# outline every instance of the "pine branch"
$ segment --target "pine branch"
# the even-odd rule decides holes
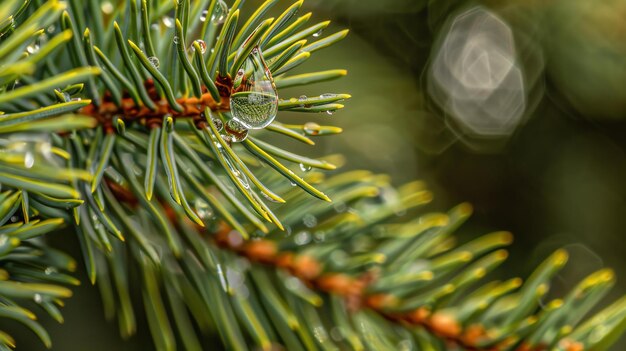
[[[70,2],[6,0],[0,8],[0,179],[6,191],[0,195],[0,315],[26,324],[49,346],[51,342],[30,311],[16,305],[31,299],[59,321],[58,305],[77,281],[61,272],[76,268],[70,258],[45,245],[41,236],[65,225],[75,228],[89,279],[100,288],[107,318],[117,318],[122,336],[130,336],[137,330],[132,290],[139,288],[156,349],[203,349],[195,327],[206,333],[218,333],[226,347],[242,351],[256,345],[265,350],[279,344],[290,350],[345,349],[587,350],[605,350],[625,328],[626,306],[623,299],[586,321],[582,320],[614,283],[611,271],[601,270],[580,283],[568,296],[539,308],[538,300],[547,293],[550,280],[566,262],[566,252],[556,251],[522,284],[520,279],[486,283],[481,279],[507,257],[502,248],[512,241],[508,233],[494,233],[457,247],[451,235],[469,214],[469,205],[461,205],[447,214],[423,214],[420,209],[432,196],[418,181],[393,190],[386,177],[353,171],[327,178],[318,170],[334,170],[337,157],[314,159],[274,146],[270,137],[281,135],[313,146],[315,137],[336,134],[342,129],[309,122],[291,125],[274,120],[279,111],[331,113],[342,108],[349,94],[322,94],[317,97],[279,98],[284,89],[340,78],[346,71],[334,70],[292,75],[288,71],[305,63],[313,53],[345,38],[346,30],[319,38],[328,21],[306,26],[312,15],[296,16],[303,2],[297,1],[273,18],[264,18],[278,1],[266,0],[246,21],[241,17],[241,0],[229,7],[222,1],[159,0]],[[10,336],[0,333],[0,350],[15,347]]]

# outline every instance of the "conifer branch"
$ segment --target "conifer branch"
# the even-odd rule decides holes
[[[278,98],[285,88],[307,85],[343,77],[344,69],[291,75],[290,70],[305,63],[314,53],[345,38],[347,30],[319,38],[328,21],[307,26],[312,14],[296,15],[304,2],[297,1],[273,17],[265,18],[278,1],[266,0],[247,20],[241,17],[243,1],[235,0],[230,9],[222,0],[191,0],[92,1],[85,5],[78,0],[6,0],[0,7],[0,180],[4,190],[0,195],[0,316],[22,322],[50,346],[50,339],[29,309],[32,302],[60,322],[62,301],[78,281],[66,274],[77,267],[72,259],[45,244],[44,235],[69,226],[77,235],[89,281],[99,287],[107,319],[117,317],[121,334],[127,338],[138,329],[133,289],[139,289],[156,350],[203,349],[194,327],[205,333],[218,333],[227,349],[245,350],[255,345],[267,351],[276,343],[290,350],[343,349],[518,350],[602,350],[608,348],[626,326],[626,306],[624,298],[584,322],[584,318],[613,284],[613,273],[603,269],[584,280],[568,295],[539,307],[553,277],[565,263],[567,254],[559,250],[538,267],[523,285],[519,279],[484,283],[482,278],[505,259],[510,233],[494,233],[457,246],[452,235],[469,214],[470,206],[462,205],[445,214],[421,212],[432,196],[419,181],[394,189],[386,177],[359,170],[327,177],[318,170],[334,170],[339,157],[309,158],[274,145],[268,135],[281,135],[312,146],[315,138],[340,133],[341,128],[313,123],[285,124],[275,118],[278,112],[330,113],[343,108],[350,94],[325,93],[316,97]],[[16,342],[0,331],[0,349],[14,348]]]

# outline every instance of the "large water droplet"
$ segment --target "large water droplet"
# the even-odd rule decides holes
[[[233,119],[234,120],[229,120],[226,124],[224,128],[229,137],[231,142],[242,142],[247,138],[248,134],[248,130],[241,124],[237,121]]]
[[[308,135],[315,136],[319,134],[321,129],[321,126],[318,124],[314,122],[308,122],[303,125],[303,131]]]
[[[160,62],[158,58],[154,56],[149,56],[148,59],[150,63],[153,67],[158,69],[160,66]]]
[[[248,129],[262,129],[271,123],[276,116],[278,108],[278,98],[276,88],[270,72],[265,62],[260,47],[255,47],[252,51],[239,70],[234,80],[230,101],[230,105],[233,118],[243,126]]]
[[[39,304],[43,302],[43,298],[40,294],[36,293],[35,295],[34,293],[34,301]]]
[[[174,44],[178,44],[179,42],[179,38],[178,36],[174,36],[173,38],[173,42]]]
[[[208,14],[208,11],[207,10],[203,10],[201,14],[200,19],[201,22],[205,22]]]
[[[216,24],[221,24],[225,22],[226,17],[228,13],[228,7],[226,3],[222,0],[219,0],[214,9],[211,19],[212,22]]]

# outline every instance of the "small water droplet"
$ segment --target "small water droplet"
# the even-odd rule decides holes
[[[300,289],[303,285],[299,278],[294,277],[290,277],[284,280],[284,282],[285,286],[289,289],[292,290],[296,290]]]
[[[250,186],[248,180],[246,176],[240,173],[239,173],[236,178],[242,186],[246,189],[250,189]]]
[[[39,49],[40,48],[38,44],[30,44],[26,49],[26,50],[29,54],[33,54],[37,52]]]
[[[333,327],[330,331],[330,335],[333,340],[337,342],[339,342],[343,340],[343,334],[340,327]]]
[[[212,209],[206,201],[200,198],[197,198],[194,202],[194,204],[195,210],[198,216],[203,220],[208,220],[212,218],[214,214]]]
[[[308,135],[314,136],[319,135],[319,134],[321,130],[321,126],[318,124],[314,122],[308,122],[303,125],[303,131]]]
[[[242,245],[244,241],[244,239],[242,235],[238,231],[232,230],[234,231],[229,232],[227,238],[228,242],[231,247],[238,247]]]
[[[401,209],[399,210],[398,210],[394,212],[396,216],[401,217],[405,215],[406,215],[407,212],[406,209]]]
[[[46,31],[49,33],[54,33],[56,28],[55,25],[51,25],[47,27]]]
[[[298,245],[305,245],[311,242],[311,237],[310,233],[306,231],[302,231],[294,236],[294,242]]]
[[[100,220],[99,221],[95,215],[94,214],[93,226],[95,230],[102,230],[104,228],[103,225]]]
[[[14,215],[14,216],[11,217],[10,220],[13,224],[14,223],[18,221],[18,217]]]
[[[217,25],[224,23],[229,10],[227,5],[223,0],[219,0],[215,6],[211,19],[212,22]]]
[[[304,163],[300,163],[299,166],[302,171],[307,172],[311,170],[312,168],[312,166],[303,164]]]
[[[316,38],[321,36],[324,30],[323,28],[322,28],[312,35],[312,36]]]
[[[47,267],[44,271],[45,275],[51,275],[55,273],[57,273],[57,269],[53,267]]]
[[[327,113],[325,114],[332,115],[333,115],[334,112],[330,110],[329,110],[325,112]]]
[[[224,125],[221,119],[213,117],[211,117],[212,119],[212,121],[218,131],[222,131],[224,127]]]
[[[203,10],[201,14],[200,19],[201,22],[205,22],[208,14],[208,11],[207,10]]]
[[[298,100],[299,101],[301,102],[300,106],[303,107],[304,107],[304,102],[309,98],[305,95],[303,95],[299,97]]]
[[[242,142],[247,138],[248,134],[248,130],[241,124],[233,119],[228,121],[224,127],[224,129],[229,136],[230,136],[231,142]]]
[[[314,238],[315,242],[323,242],[325,241],[326,233],[323,231],[318,231],[314,233]]]
[[[171,28],[174,26],[174,20],[170,17],[168,16],[166,16],[162,18],[162,22],[166,27]]]
[[[35,160],[34,153],[29,151],[25,153],[24,158],[24,166],[29,169],[33,167]]]
[[[290,184],[293,188],[294,187],[298,185],[294,182],[290,182]]]
[[[413,350],[413,343],[408,339],[404,339],[398,343],[398,350],[403,351],[409,351]]]
[[[306,214],[303,218],[303,223],[306,227],[311,228],[316,226],[318,222],[316,217],[314,215],[310,214]]]
[[[206,51],[207,46],[206,44],[203,40],[199,39],[198,39],[194,41],[194,43],[198,43],[198,46],[199,44],[201,51],[200,51],[203,55]],[[195,46],[192,45],[191,49],[195,51]]]
[[[237,290],[243,286],[245,282],[245,275],[240,271],[236,269],[227,266],[226,271],[226,278],[230,287],[234,290]]]
[[[38,143],[37,143],[36,147],[41,154],[45,157],[48,158],[52,156],[52,146],[50,142],[40,142]]]
[[[330,254],[329,259],[339,266],[345,265],[346,262],[349,256],[348,255],[345,251],[341,250],[335,250]]]
[[[230,104],[233,120],[235,120],[248,129],[261,129],[267,126],[275,119],[278,109],[278,97],[274,81],[268,68],[264,60],[260,48],[255,47],[246,59],[234,80],[230,100]]]
[[[227,143],[230,144],[232,143],[232,139],[230,135],[226,134],[221,134],[221,138]],[[220,149],[222,148],[220,144],[217,144],[217,148]]]
[[[323,344],[324,344],[327,339],[328,341],[328,335],[326,331],[323,326],[319,325],[313,328],[313,334],[318,341]]]
[[[222,289],[226,292],[228,289],[226,278],[221,266],[221,264],[217,264],[216,267],[217,273]]]
[[[109,1],[106,1],[101,3],[101,10],[104,14],[109,15],[113,13],[114,9],[114,8],[113,4]]]
[[[132,167],[132,170],[135,175],[140,176],[143,174],[143,170],[139,166],[136,166]]]
[[[178,44],[179,43],[179,39],[178,36],[174,36],[173,38],[173,42],[174,44]]]
[[[159,59],[155,56],[149,56],[148,59],[150,63],[153,67],[158,69],[160,67],[160,63]]]
[[[325,94],[321,94],[320,97],[321,99],[325,99],[334,98],[338,95],[337,94],[329,93],[323,93]]]
[[[345,202],[338,202],[333,205],[334,209],[337,213],[341,213],[346,211],[347,209],[347,204],[346,206]]]
[[[280,203],[274,199],[267,194],[263,192],[261,192],[262,196],[269,201],[275,203]]]
[[[36,293],[35,295],[34,293],[34,301],[39,304],[43,302],[43,298],[40,294]]]

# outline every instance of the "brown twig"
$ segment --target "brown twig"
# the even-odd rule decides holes
[[[160,125],[164,116],[170,116],[177,118],[196,118],[200,117],[206,107],[214,111],[227,111],[231,108],[229,104],[230,98],[230,90],[232,86],[232,79],[229,77],[217,77],[216,82],[221,99],[219,103],[215,101],[204,85],[202,88],[202,94],[200,98],[194,97],[188,97],[180,98],[176,100],[183,108],[183,112],[178,112],[172,109],[170,105],[165,98],[159,95],[153,80],[149,79],[144,82],[148,95],[155,104],[156,108],[153,110],[143,105],[137,105],[127,93],[123,95],[120,106],[114,103],[109,93],[105,93],[99,106],[92,104],[86,106],[81,109],[80,113],[96,118],[108,133],[114,131],[113,118],[118,116],[127,122],[137,121],[148,126]]]
[[[433,312],[423,307],[405,312],[389,312],[387,307],[398,301],[392,294],[377,293],[368,295],[367,287],[376,278],[375,274],[368,273],[360,277],[354,277],[341,273],[324,271],[324,265],[315,258],[309,255],[280,251],[276,242],[264,239],[248,241],[242,240],[239,234],[222,222],[222,228],[214,235],[214,240],[219,247],[230,250],[254,262],[285,269],[308,286],[322,292],[340,296],[346,301],[349,311],[355,311],[364,307],[375,311],[388,320],[408,326],[419,326],[447,342],[459,346],[468,351],[497,351],[508,349],[514,340],[507,339],[495,346],[487,348],[478,346],[480,342],[488,338],[487,332],[483,326],[475,324],[464,327],[450,314],[442,312]],[[582,344],[564,339],[561,344],[565,351],[584,351]],[[546,349],[544,345],[532,346],[522,343],[515,351],[542,351]]]

